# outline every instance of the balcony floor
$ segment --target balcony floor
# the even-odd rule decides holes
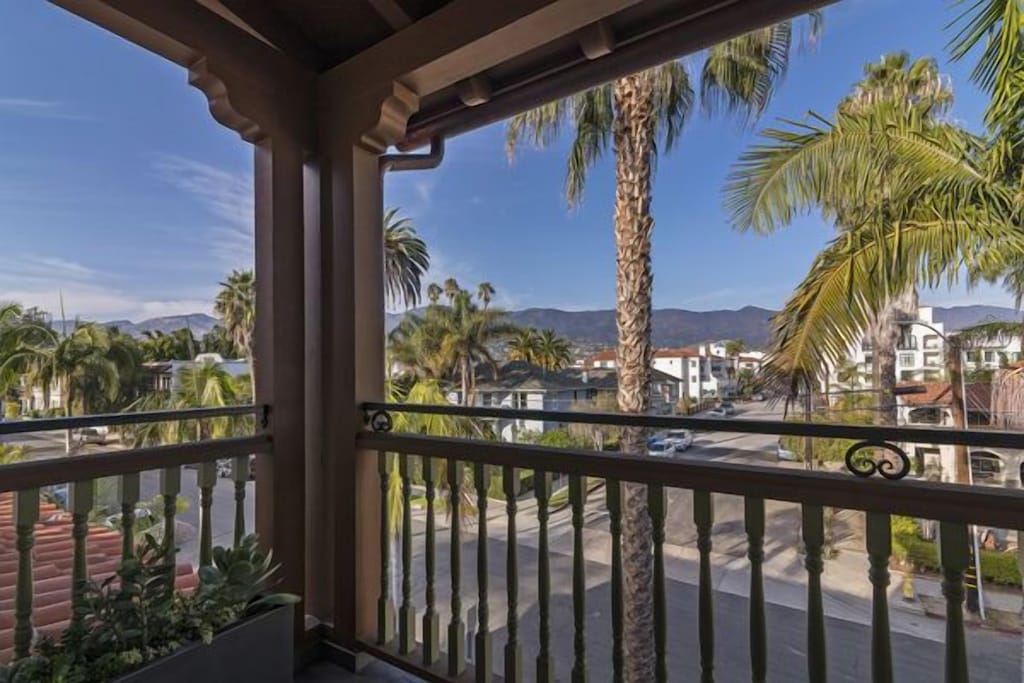
[[[295,678],[295,683],[419,683],[420,679],[380,662],[376,662],[367,667],[363,672],[356,674],[329,663],[321,662],[312,665]]]

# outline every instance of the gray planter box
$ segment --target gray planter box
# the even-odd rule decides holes
[[[279,607],[245,620],[217,634],[209,645],[194,643],[186,646],[166,657],[118,679],[114,683],[224,683],[236,681],[248,683],[291,683],[293,674],[293,611],[293,605]]]

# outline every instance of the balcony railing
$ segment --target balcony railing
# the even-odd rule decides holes
[[[380,578],[376,636],[360,642],[367,651],[430,680],[489,680],[499,672],[505,681],[585,680],[588,674],[622,680],[626,630],[624,553],[649,553],[653,563],[654,680],[699,661],[700,680],[766,680],[767,672],[802,649],[801,672],[784,675],[822,682],[838,657],[854,666],[860,656],[844,646],[828,650],[823,586],[828,508],[864,511],[865,578],[870,582],[869,668],[875,681],[939,679],[893,656],[889,595],[893,514],[939,521],[946,625],[942,657],[946,681],[969,681],[963,604],[971,524],[1014,530],[1024,515],[1024,492],[902,479],[911,466],[898,444],[915,443],[1021,448],[1024,435],[995,431],[975,432],[914,428],[567,412],[538,415],[535,411],[445,406],[365,404],[370,429],[357,438],[361,450],[377,459],[381,491]],[[618,426],[639,430],[676,429],[848,439],[855,443],[845,461],[856,474],[710,461],[731,451],[723,446],[698,458],[670,459],[390,432],[391,414],[400,412],[454,415],[479,419],[535,418],[551,422]],[[765,511],[773,512],[780,501],[797,505],[806,589],[803,640],[788,648],[777,647],[765,591],[766,542],[777,547],[780,525]],[[742,497],[741,520],[728,520],[745,535],[747,565],[746,622],[723,658],[715,640],[716,603],[723,600],[712,585],[716,493]],[[685,519],[693,522],[696,536],[696,623],[683,621],[678,601],[669,601],[666,577],[666,534]],[[525,592],[536,597],[536,613],[522,613],[523,539],[519,531],[528,526],[536,578]],[[647,548],[624,535],[624,522],[642,499],[647,517],[630,522],[649,526],[651,542]],[[571,560],[552,552],[552,515],[565,509],[565,535],[571,537]],[[475,581],[463,582],[463,547],[475,543]],[[667,491],[690,490],[687,510],[674,509]],[[475,586],[475,634],[468,621],[467,590]],[[524,474],[533,481],[533,500],[520,497]],[[552,492],[555,475],[568,477],[568,492]],[[490,552],[504,544],[504,576]],[[594,550],[593,534],[606,534],[608,547]],[[680,646],[696,641],[695,656],[678,654]],[[447,519],[447,558],[438,553]],[[873,459],[878,448],[890,450],[894,460]],[[593,561],[608,564],[608,573],[594,576]],[[503,514],[489,516],[495,497],[503,504]],[[491,588],[491,579],[505,582],[503,594]],[[609,593],[595,593],[594,585],[606,582]],[[595,641],[607,638],[608,647],[593,648]],[[434,509],[447,499],[447,515]],[[557,564],[561,578],[553,579],[552,564]]]
[[[214,534],[212,510],[218,474],[217,460],[230,460],[234,487],[233,536],[236,544],[246,533],[246,483],[250,477],[250,455],[271,453],[271,440],[261,430],[265,426],[266,409],[252,405],[207,409],[129,413],[0,423],[0,435],[10,436],[98,426],[132,425],[177,421],[201,421],[227,417],[256,416],[254,435],[217,439],[49,459],[29,460],[0,467],[0,511],[9,514],[14,528],[0,528],[0,573],[15,572],[13,591],[0,585],[0,614],[13,616],[9,624],[0,618],[0,663],[28,656],[36,639],[42,635],[56,636],[69,620],[76,620],[88,578],[101,580],[115,572],[121,560],[134,552],[136,515],[143,491],[155,488],[161,498],[163,519],[161,541],[173,558],[176,546],[177,501],[183,494],[182,466],[195,466],[199,511],[196,557],[199,568],[211,563]],[[96,507],[96,482],[104,477],[116,479],[116,505],[120,511],[118,530],[111,530],[89,521]],[[53,519],[41,519],[41,508],[58,517],[64,514],[57,506],[47,506],[41,495],[42,488],[67,484],[66,512],[70,514],[69,523],[55,523]],[[178,566],[175,576],[180,588],[191,588],[196,582],[191,563]],[[35,620],[37,603],[39,608],[48,612],[46,622],[38,625]]]

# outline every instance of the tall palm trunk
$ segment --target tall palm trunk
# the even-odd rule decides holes
[[[650,210],[652,165],[655,125],[653,106],[653,84],[649,71],[620,79],[614,84],[615,118],[613,131],[616,169],[616,187],[614,228],[616,247],[616,317],[618,336],[616,363],[618,370],[618,409],[628,413],[646,413],[649,406],[652,355],[651,338],[652,287],[651,244],[653,221]],[[627,484],[625,488],[625,511],[623,539],[625,680],[630,683],[646,683],[654,679],[653,587],[652,526],[648,513],[646,486]],[[631,455],[646,454],[646,429],[625,428],[622,435],[622,450]]]
[[[895,392],[897,381],[896,369],[897,347],[903,335],[902,321],[916,318],[918,299],[916,291],[912,289],[899,296],[890,299],[878,316],[872,333],[874,348],[874,387],[877,393],[878,407],[878,423],[882,425],[895,426],[897,422],[897,404]]]

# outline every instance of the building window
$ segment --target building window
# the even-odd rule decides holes
[[[989,363],[995,362],[995,351],[984,351],[984,362]]]
[[[528,400],[528,394],[524,393],[516,393],[516,409],[529,409]]]
[[[911,409],[908,416],[911,424],[924,424],[939,425],[943,423],[942,412],[939,408],[931,407]]]
[[[914,354],[910,353],[900,353],[899,356],[899,364],[903,366],[914,366],[915,362]]]
[[[696,384],[698,381],[698,379],[696,375],[692,375],[690,379],[691,383],[692,383]]]
[[[491,406],[493,403],[493,398],[491,393],[487,392],[482,392],[481,397],[482,405],[486,407],[487,406]]]

